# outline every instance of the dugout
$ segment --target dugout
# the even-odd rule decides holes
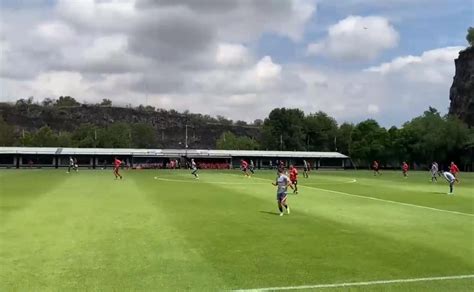
[[[336,152],[264,151],[228,150],[176,149],[124,149],[90,148],[62,148],[40,147],[0,147],[0,167],[9,168],[64,168],[69,166],[69,157],[76,158],[79,168],[100,169],[112,168],[115,156],[124,162],[124,167],[137,168],[165,168],[170,165],[171,161],[178,162],[176,166],[184,169],[193,158],[200,168],[222,169],[239,168],[241,158],[249,162],[253,160],[256,169],[266,169],[275,168],[281,160],[288,166],[292,164],[298,167],[303,167],[303,160],[307,161],[312,168],[346,168],[351,166],[349,157]]]

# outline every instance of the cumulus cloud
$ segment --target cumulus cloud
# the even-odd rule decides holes
[[[222,44],[218,44],[216,56],[216,62],[221,65],[228,66],[232,66],[245,64],[250,61],[250,54],[248,50],[244,45],[240,44],[220,43]]]
[[[398,45],[399,38],[399,34],[386,18],[378,16],[370,16],[366,17],[358,16],[348,16],[348,17],[329,27],[327,37],[319,42],[311,43],[307,46],[307,53],[310,55],[322,55],[337,59],[348,60],[371,60],[377,57],[382,52],[387,49],[393,48]]]

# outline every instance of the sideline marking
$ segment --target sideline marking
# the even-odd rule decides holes
[[[290,290],[308,289],[327,288],[349,287],[358,286],[383,285],[387,284],[402,283],[422,282],[429,281],[455,280],[460,279],[467,279],[474,278],[474,273],[469,275],[446,276],[436,277],[414,278],[405,279],[383,280],[360,282],[337,283],[333,284],[325,284],[309,285],[299,286],[277,287],[260,288],[250,289],[244,289],[232,290],[235,291],[245,292],[254,291],[267,291]]]
[[[420,208],[435,211],[467,216],[474,217],[474,214],[466,213],[461,212],[435,208],[419,205],[412,204],[389,200],[382,199],[374,197],[359,195],[332,190],[320,188],[304,185],[302,183],[301,187],[304,187],[316,190],[324,191],[337,194],[348,196],[383,202],[395,204],[412,207]],[[272,180],[260,178],[255,178],[261,180],[272,181]]]

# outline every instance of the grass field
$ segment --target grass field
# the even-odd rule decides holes
[[[430,183],[428,172],[411,172],[409,179],[403,179],[400,172],[386,172],[379,178],[366,171],[325,171],[312,173],[309,179],[300,178],[300,195],[289,195],[290,215],[278,216],[275,199],[275,189],[270,183],[276,175],[273,171],[258,172],[252,179],[246,179],[236,171],[200,171],[200,180],[194,180],[188,171],[124,171],[124,181],[114,181],[111,171],[82,171],[66,174],[64,170],[0,170],[0,291],[65,290],[119,291],[136,290],[173,291],[190,290],[211,291],[258,288],[307,286],[307,290],[346,291],[473,291],[474,284],[474,174],[463,173],[454,196],[447,196],[448,186],[444,180],[434,184]],[[316,285],[369,282],[367,286],[325,287]],[[415,282],[396,281],[375,283],[371,281],[411,279]],[[434,279],[462,275],[467,277]],[[426,277],[429,281],[417,281]]]

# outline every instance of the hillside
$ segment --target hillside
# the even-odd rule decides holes
[[[185,129],[188,124],[188,142],[189,148],[215,148],[217,138],[228,130],[239,136],[245,136],[259,138],[260,132],[259,128],[248,126],[241,122],[235,123],[221,117],[215,118],[205,115],[185,113],[180,113],[176,111],[159,110],[149,107],[128,108],[108,106],[84,105],[65,107],[51,105],[47,106],[33,103],[20,103],[15,104],[0,103],[0,114],[7,124],[14,125],[17,130],[33,131],[47,125],[55,132],[67,131],[72,132],[82,124],[89,123],[101,127],[105,127],[116,122],[121,122],[130,124],[139,123],[150,125],[156,130],[159,147],[168,148],[183,148],[185,143]]]

